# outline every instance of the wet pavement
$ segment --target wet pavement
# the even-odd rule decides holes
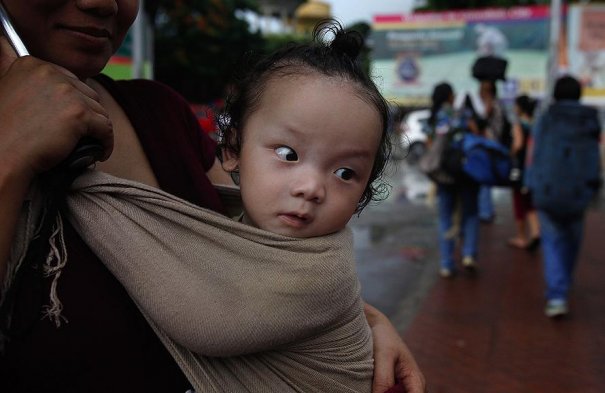
[[[543,284],[540,251],[533,253],[508,247],[505,242],[514,232],[509,190],[501,189],[495,191],[496,221],[490,225],[481,225],[478,257],[479,269],[476,276],[459,275],[449,280],[438,277],[437,221],[431,194],[431,183],[414,167],[409,166],[403,161],[395,161],[397,171],[390,176],[393,189],[389,198],[377,206],[369,206],[359,217],[352,220],[358,269],[364,299],[384,312],[393,321],[417,359],[427,379],[430,393],[500,393],[580,393],[605,392],[605,248],[605,201],[587,213],[585,235],[570,299],[571,311],[569,318],[554,322],[543,315]]]
[[[358,273],[362,284],[362,295],[365,300],[385,313],[396,325],[400,330],[404,330],[414,313],[419,303],[433,283],[437,276],[438,264],[438,252],[436,248],[436,222],[433,208],[429,206],[431,187],[430,181],[414,167],[406,165],[405,161],[397,160],[389,177],[392,189],[388,199],[376,205],[369,205],[360,216],[353,219],[350,226],[353,230]]]

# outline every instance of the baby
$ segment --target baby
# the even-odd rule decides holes
[[[356,61],[363,44],[361,36],[329,23],[316,31],[316,43],[292,45],[257,63],[237,88],[237,93],[224,118],[221,150],[224,170],[239,173],[244,212],[242,224],[185,202],[158,189],[92,172],[77,180],[68,201],[71,222],[92,249],[122,283],[197,391],[370,392],[372,379],[372,339],[363,310],[353,257],[351,233],[344,229],[350,218],[379,196],[384,185],[376,185],[390,153],[387,131],[388,105]],[[330,44],[322,41],[326,33],[334,33]]]

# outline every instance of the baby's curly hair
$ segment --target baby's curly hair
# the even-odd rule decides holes
[[[273,78],[305,74],[316,72],[331,77],[337,77],[350,82],[356,89],[360,97],[375,107],[381,119],[382,126],[381,139],[368,182],[356,209],[358,214],[368,203],[385,199],[388,194],[389,186],[383,179],[385,168],[391,153],[392,147],[388,133],[389,119],[389,111],[387,103],[372,80],[362,69],[357,59],[364,45],[363,35],[355,31],[345,31],[339,23],[331,19],[320,22],[314,29],[312,43],[292,43],[273,53],[254,62],[252,67],[247,67],[244,76],[235,82],[233,91],[227,101],[224,113],[219,119],[220,138],[219,151],[227,149],[239,157],[243,138],[242,131],[248,118],[258,107],[267,82]]]

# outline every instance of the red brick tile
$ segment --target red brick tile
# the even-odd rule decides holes
[[[499,214],[499,222],[481,228],[481,242],[478,259],[480,270],[475,278],[460,275],[450,280],[438,280],[423,302],[413,321],[403,336],[425,373],[430,393],[590,393],[605,392],[605,237],[605,211],[591,211],[587,216],[584,241],[577,268],[574,286],[570,299],[571,311],[570,318],[554,322],[543,315],[543,292],[544,288],[540,252],[533,254],[508,247],[505,240],[513,234],[513,224],[508,211]]]

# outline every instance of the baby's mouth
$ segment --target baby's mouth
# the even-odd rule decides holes
[[[278,215],[282,221],[291,226],[299,228],[307,224],[311,221],[311,217],[307,214],[291,212],[283,213]]]

